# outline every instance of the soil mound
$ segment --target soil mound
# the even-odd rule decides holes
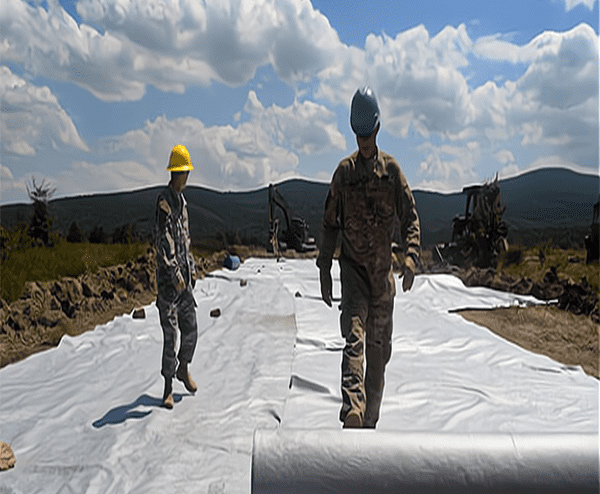
[[[142,317],[137,309],[154,301],[157,293],[156,278],[156,260],[154,248],[148,247],[146,254],[124,264],[101,269],[73,278],[65,277],[60,280],[41,282],[28,282],[21,298],[9,305],[0,298],[0,368],[27,357],[32,354],[58,345],[63,335],[76,336],[108,322],[117,316],[131,313],[133,317]],[[217,251],[195,259],[197,277],[202,278],[209,272],[222,267],[227,251]],[[246,248],[234,251],[241,259],[251,254]]]
[[[96,272],[86,273],[76,278],[65,278],[56,281],[36,282],[28,282],[21,298],[9,305],[0,299],[0,368],[38,351],[57,345],[64,334],[73,336],[85,332],[99,324],[107,322],[119,314],[128,313],[138,306],[150,303],[156,296],[155,260],[153,250],[148,248],[147,254],[125,264],[101,269]]]
[[[584,276],[579,284],[566,279],[560,279],[555,267],[548,269],[541,283],[534,281],[529,278],[516,279],[504,274],[498,274],[493,268],[481,269],[473,267],[465,271],[461,269],[455,273],[463,282],[467,286],[483,286],[503,291],[525,295],[532,295],[541,300],[558,300],[557,308],[579,315],[589,316],[596,323],[600,323],[600,318],[598,297]]]

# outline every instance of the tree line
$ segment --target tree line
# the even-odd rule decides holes
[[[36,247],[51,247],[63,239],[70,243],[82,243],[86,242],[98,244],[130,244],[144,240],[135,230],[135,226],[131,224],[123,225],[115,228],[111,233],[105,232],[102,226],[96,225],[87,235],[74,220],[65,234],[53,228],[54,224],[54,218],[49,209],[49,202],[56,190],[43,179],[39,184],[33,176],[31,184],[27,184],[27,192],[33,206],[33,213],[28,223],[25,222],[17,225],[10,229],[0,227],[0,237],[1,261],[6,260],[12,251]]]

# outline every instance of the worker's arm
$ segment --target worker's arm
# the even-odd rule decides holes
[[[320,278],[321,294],[324,302],[331,307],[332,291],[331,267],[340,227],[339,222],[339,208],[340,198],[339,175],[336,171],[332,180],[325,203],[325,208],[323,218],[321,233],[321,243],[317,260],[317,265],[320,271]]]
[[[400,221],[401,229],[401,235],[403,240],[405,251],[405,260],[403,280],[402,286],[404,291],[411,290],[420,260],[420,253],[421,237],[420,224],[415,201],[405,176],[401,170],[399,170],[396,187],[396,210]]]
[[[169,219],[171,211],[170,206],[165,198],[162,197],[158,199],[156,216],[157,228],[156,248],[157,246],[157,262],[162,267],[161,271],[165,273],[176,291],[179,292],[185,289],[186,284],[176,257],[175,246],[175,241],[172,235],[171,229],[169,227]]]
[[[191,239],[189,227],[189,218],[187,206],[187,201],[184,207],[184,215],[183,222],[185,238],[185,243],[187,251],[188,258],[188,262],[190,277],[191,288],[193,289],[195,285],[196,280],[196,276],[195,263],[192,251],[191,244]]]

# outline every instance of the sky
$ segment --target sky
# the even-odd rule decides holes
[[[3,0],[0,6],[0,204],[28,202],[27,187],[42,180],[56,188],[55,197],[132,190],[168,183],[166,167],[172,146],[186,144],[194,166],[188,184],[224,191],[252,190],[294,177],[328,182],[340,160],[357,149],[349,123],[349,105],[356,88],[370,85],[379,103],[382,121],[377,146],[397,158],[412,189],[452,192],[470,184],[517,175],[539,167],[558,166],[598,175],[599,152],[598,99],[598,0],[404,0],[390,1],[340,0]]]

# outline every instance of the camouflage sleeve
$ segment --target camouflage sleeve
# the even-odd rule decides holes
[[[175,243],[169,224],[169,218],[171,211],[170,206],[165,198],[161,196],[157,203],[157,236],[156,240],[157,256],[157,262],[160,266],[159,273],[168,280],[157,280],[161,282],[169,281],[175,288],[183,278],[176,256]]]
[[[396,185],[396,210],[400,221],[401,229],[401,237],[404,243],[405,254],[414,256],[417,264],[420,258],[421,242],[421,237],[420,224],[415,201],[405,176],[400,169]]]
[[[191,248],[189,250],[189,258],[190,274],[192,282],[196,279],[196,274],[195,263]]]
[[[317,260],[317,266],[321,269],[330,270],[335,249],[340,228],[340,211],[341,193],[339,168],[334,174],[326,198],[321,231],[321,243]]]
[[[189,215],[187,206],[187,202],[182,195],[183,205],[183,225],[185,240],[185,245],[189,269],[190,279],[192,283],[195,278],[195,263],[191,247],[191,239],[189,227]]]

